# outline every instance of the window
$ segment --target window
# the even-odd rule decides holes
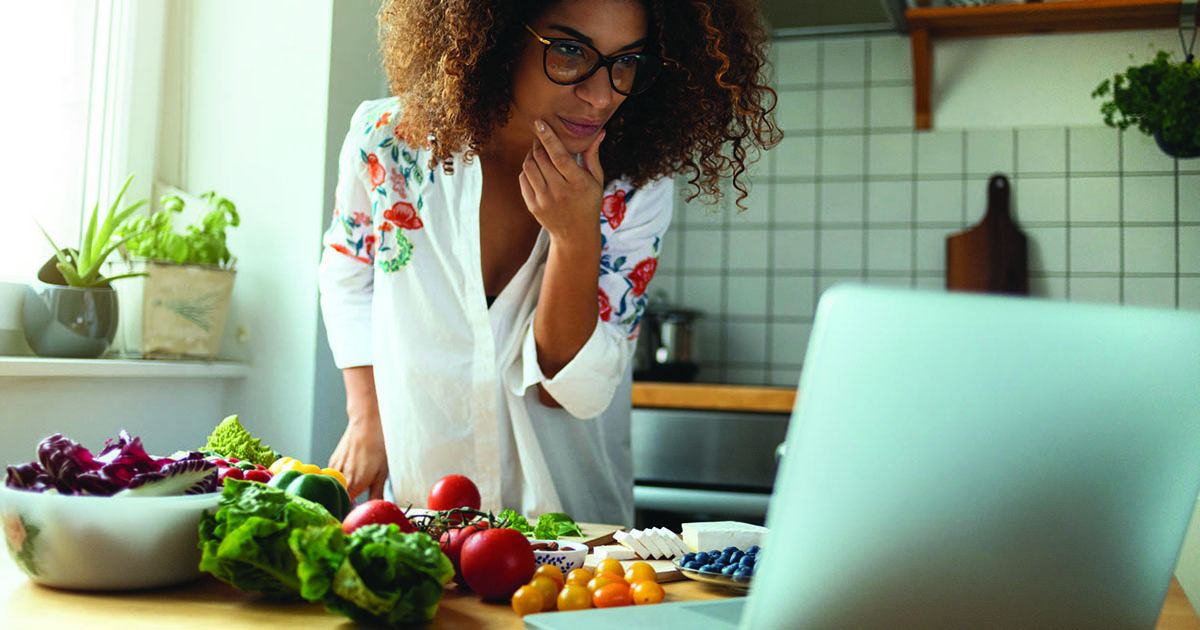
[[[131,120],[151,120],[150,127],[156,127],[164,9],[163,3],[131,0],[57,0],[53,2],[0,2],[0,79],[7,95],[0,102],[0,222],[4,234],[0,251],[0,280],[27,281],[54,252],[38,228],[39,223],[60,247],[78,244],[83,215],[100,199],[102,212],[129,172],[139,170],[138,179],[127,194],[127,200],[147,197],[152,183],[155,135],[144,133],[145,123],[133,130]]]
[[[58,243],[77,241],[85,176],[87,125],[96,4],[88,0],[73,0],[65,2],[17,2],[0,4],[0,59],[4,59],[4,83],[10,90],[0,104],[0,136],[3,140],[0,194],[0,222],[6,225],[4,243],[0,250],[0,278],[25,281],[53,252],[37,228],[36,219]]]

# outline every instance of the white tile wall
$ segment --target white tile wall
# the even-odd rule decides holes
[[[1030,287],[1034,296],[1116,304],[1135,304],[1200,310],[1200,160],[1176,161],[1163,155],[1152,140],[1135,131],[1121,133],[1097,123],[1091,126],[945,129],[918,133],[912,130],[911,70],[907,38],[889,36],[791,40],[776,43],[771,54],[780,98],[777,118],[787,138],[753,170],[754,183],[743,214],[731,212],[731,197],[716,214],[698,201],[678,205],[653,289],[665,290],[671,300],[705,312],[696,329],[702,381],[794,385],[798,378],[819,294],[832,284],[850,281],[934,289],[944,288],[945,238],[980,220],[985,212],[987,178],[997,172],[1008,174],[1013,184],[1012,209],[1029,240]]]

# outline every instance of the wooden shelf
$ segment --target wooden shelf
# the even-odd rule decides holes
[[[933,42],[938,39],[1071,32],[1090,32],[1168,28],[1180,26],[1181,0],[1069,0],[1060,2],[1016,3],[961,7],[908,8],[905,13],[911,37],[914,85],[915,125],[917,129],[930,129],[932,125],[931,103]]]
[[[694,383],[633,382],[632,401],[634,407],[644,407],[773,413],[791,413],[796,399],[796,388]]]

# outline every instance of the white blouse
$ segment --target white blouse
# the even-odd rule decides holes
[[[550,240],[543,229],[528,259],[489,308],[482,284],[479,225],[482,177],[478,159],[467,161],[456,154],[451,175],[428,167],[429,152],[409,148],[396,136],[397,99],[363,102],[353,117],[341,154],[333,222],[326,234],[319,276],[322,310],[335,362],[339,368],[373,365],[392,487],[397,504],[423,506],[432,483],[448,473],[466,474],[479,486],[484,510],[515,509],[531,518],[549,511],[565,511],[578,521],[632,523],[633,511],[630,433],[630,365],[647,291],[672,211],[672,185],[667,177],[637,190],[624,181],[611,182],[603,194],[598,325],[579,353],[551,380],[542,375],[537,359],[533,323]],[[541,405],[535,385],[539,383],[562,405],[562,410]]]

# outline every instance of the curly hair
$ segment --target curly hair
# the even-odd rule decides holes
[[[778,96],[767,83],[766,33],[758,17],[756,0],[640,0],[647,10],[649,52],[656,52],[670,64],[646,92],[627,99],[608,122],[600,154],[607,180],[626,177],[637,187],[662,176],[684,174],[693,188],[688,201],[704,194],[715,203],[722,197],[721,180],[732,179],[740,208],[749,191],[743,179],[747,163],[779,142],[783,134],[772,119]],[[511,80],[528,39],[523,25],[562,0],[386,0],[378,16],[381,51],[391,91],[400,99],[403,113],[396,132],[408,144],[432,149],[431,169],[440,161],[448,171],[453,152],[465,152],[472,157],[508,119],[513,98]]]

